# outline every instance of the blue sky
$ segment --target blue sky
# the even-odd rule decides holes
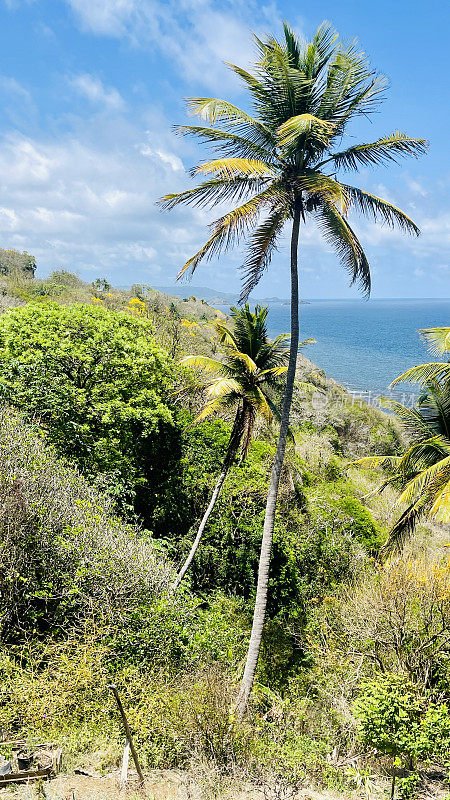
[[[168,286],[185,259],[202,244],[211,215],[190,208],[163,215],[154,202],[164,192],[179,190],[192,183],[186,172],[201,155],[194,145],[173,135],[172,124],[186,122],[183,96],[222,96],[244,106],[246,101],[238,83],[223,63],[225,59],[248,67],[254,57],[250,32],[279,34],[281,20],[287,19],[299,33],[309,37],[323,19],[329,19],[345,40],[357,37],[376,68],[388,76],[391,86],[380,112],[370,120],[361,120],[351,133],[366,142],[397,129],[429,139],[431,151],[418,161],[408,160],[390,169],[362,170],[354,182],[400,205],[421,226],[422,236],[416,240],[356,218],[353,222],[372,264],[374,297],[450,297],[450,167],[448,155],[448,34],[449,12],[447,0],[409,1],[380,0],[375,4],[352,0],[302,4],[286,0],[264,3],[223,0],[0,0],[1,29],[0,96],[0,246],[28,250],[36,255],[41,275],[61,266],[77,272],[83,278],[107,277],[118,286],[141,282]],[[357,297],[357,289],[348,287],[347,277],[312,225],[302,232],[301,267],[302,295],[307,298]],[[192,283],[230,292],[238,288],[242,252],[236,251],[198,269]],[[284,241],[254,296],[289,295],[288,252]]]

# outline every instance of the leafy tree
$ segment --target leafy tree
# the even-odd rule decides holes
[[[284,41],[255,39],[260,55],[252,74],[237,66],[230,66],[248,88],[254,112],[249,113],[224,100],[213,98],[192,98],[189,102],[190,111],[204,120],[204,125],[180,127],[180,133],[198,136],[219,151],[222,157],[199,164],[193,174],[207,177],[202,184],[180,193],[166,195],[161,202],[169,210],[181,203],[213,207],[223,203],[242,201],[213,224],[212,234],[200,250],[187,261],[180,273],[193,272],[202,260],[209,259],[249,236],[241,299],[245,299],[264,273],[286,224],[291,223],[291,345],[278,445],[273,464],[265,516],[252,635],[238,703],[239,714],[243,713],[252,687],[258,659],[266,610],[271,552],[279,484],[283,464],[296,369],[299,336],[297,256],[300,226],[308,216],[314,217],[325,238],[335,249],[353,282],[358,280],[366,293],[370,288],[370,269],[365,253],[346,217],[350,207],[373,219],[417,235],[419,231],[414,222],[394,205],[376,196],[337,179],[336,173],[341,170],[357,170],[359,166],[388,164],[403,156],[418,155],[426,151],[426,141],[397,132],[372,142],[338,149],[343,135],[351,119],[373,112],[385,88],[385,79],[372,70],[364,53],[359,51],[356,44],[342,45],[331,27],[324,22],[310,42],[302,44],[288,26],[284,24]]]
[[[237,407],[234,421],[221,470],[208,506],[203,516],[191,549],[177,576],[175,590],[180,585],[195,555],[209,518],[214,508],[229,470],[240,447],[242,460],[246,458],[257,417],[260,416],[269,424],[280,415],[274,402],[281,389],[280,377],[286,370],[289,351],[285,345],[286,335],[281,335],[272,341],[268,338],[266,321],[268,309],[258,306],[252,314],[248,302],[243,309],[231,308],[231,314],[234,324],[232,328],[219,320],[212,323],[220,339],[223,361],[200,355],[186,356],[181,363],[187,366],[197,367],[216,374],[206,389],[207,401],[196,420],[200,421],[221,410]]]
[[[7,250],[0,248],[0,275],[7,276],[12,275],[15,273],[22,273],[26,276],[32,278],[34,275],[36,268],[36,264],[35,257],[25,251],[21,253],[15,250]]]
[[[176,433],[171,412],[165,400],[170,383],[172,368],[166,355],[152,337],[152,325],[148,320],[91,306],[79,305],[68,307],[49,304],[13,308],[0,316],[0,387],[4,399],[31,417],[40,419],[47,429],[50,440],[62,454],[74,459],[84,474],[93,477],[124,505],[145,496],[152,489],[157,497],[159,475],[162,459],[170,464],[165,448],[173,450]]]
[[[361,741],[369,747],[375,747],[379,753],[392,756],[396,765],[413,769],[418,760],[422,761],[436,757],[445,761],[450,756],[450,715],[446,705],[419,695],[415,687],[407,682],[403,676],[387,674],[365,684],[362,694],[355,703],[354,709],[359,722],[359,733]],[[418,776],[413,774],[403,785],[402,798],[416,796]],[[393,798],[395,789],[395,773],[393,774],[391,798]]]
[[[101,293],[109,292],[111,289],[111,284],[104,278],[98,278],[92,282],[92,287],[94,291]]]
[[[385,404],[389,406],[399,419],[409,437],[409,445],[402,456],[362,458],[357,463],[366,467],[380,466],[393,470],[392,477],[383,484],[383,488],[390,483],[400,489],[398,504],[406,504],[405,509],[391,530],[384,549],[389,550],[401,546],[406,536],[412,532],[418,520],[423,517],[443,523],[450,523],[450,363],[438,362],[415,366],[394,380],[394,384],[404,381],[417,382],[424,387],[414,409],[409,409],[395,401],[385,399]],[[450,328],[423,329],[422,334],[433,349],[442,355],[450,350]]]

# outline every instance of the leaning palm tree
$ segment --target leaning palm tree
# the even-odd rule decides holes
[[[253,313],[247,303],[243,309],[232,307],[231,314],[234,323],[233,328],[219,320],[212,323],[219,338],[223,359],[219,360],[201,355],[190,355],[181,360],[181,364],[216,374],[205,388],[207,400],[195,421],[200,421],[220,411],[236,409],[234,420],[223,464],[208,506],[199,526],[194,542],[187,557],[176,578],[174,589],[178,588],[194,558],[209,518],[214,508],[230,468],[240,448],[242,461],[246,457],[258,415],[270,425],[279,415],[276,402],[282,394],[281,376],[286,372],[289,355],[289,349],[285,343],[288,336],[284,334],[271,341],[267,334],[267,318],[268,310],[257,305]]]
[[[368,261],[361,245],[347,218],[348,209],[353,208],[372,219],[399,226],[403,231],[417,235],[419,230],[412,220],[394,205],[368,192],[350,185],[337,178],[338,171],[355,171],[358,167],[390,163],[402,156],[419,155],[426,150],[426,140],[413,138],[398,131],[370,143],[356,144],[340,148],[348,123],[355,117],[366,116],[375,108],[383,93],[387,81],[372,70],[364,53],[354,44],[343,46],[329,24],[323,23],[309,43],[302,43],[285,23],[283,41],[255,39],[259,57],[251,73],[235,65],[230,66],[247,87],[253,109],[249,112],[218,98],[191,98],[188,102],[190,111],[202,119],[203,124],[181,126],[181,134],[198,136],[218,151],[221,156],[195,167],[193,174],[207,177],[198,186],[179,193],[167,195],[161,202],[168,210],[180,204],[208,207],[233,203],[233,209],[222,214],[213,225],[209,239],[186,263],[179,274],[193,273],[200,262],[209,259],[247,237],[248,248],[243,270],[242,301],[248,296],[266,270],[286,224],[291,224],[290,254],[291,288],[291,345],[278,444],[271,473],[263,532],[253,625],[246,664],[237,705],[239,715],[243,715],[252,686],[258,660],[266,609],[271,551],[279,483],[283,464],[296,369],[299,334],[297,256],[300,226],[310,216],[314,218],[327,241],[334,247],[353,282],[358,281],[367,294],[370,290],[370,273]]]
[[[407,536],[411,534],[419,520],[425,518],[434,522],[450,523],[450,364],[446,362],[433,362],[411,368],[396,379],[393,385],[406,381],[419,383],[423,389],[414,408],[410,409],[397,402],[390,400],[383,401],[396,415],[408,436],[409,444],[403,456],[362,458],[355,463],[368,468],[381,467],[389,470],[393,473],[382,485],[381,490],[390,484],[399,489],[400,493],[396,504],[406,506],[391,530],[383,551],[388,552],[401,548]],[[450,351],[450,328],[422,329],[422,334],[436,352],[442,355]]]

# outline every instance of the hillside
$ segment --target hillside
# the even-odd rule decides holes
[[[171,592],[175,570],[186,557],[223,460],[233,418],[233,409],[193,424],[203,401],[203,371],[179,366],[184,354],[220,356],[220,342],[210,322],[224,316],[201,300],[184,301],[141,286],[119,291],[101,281],[89,285],[63,270],[44,280],[5,276],[0,332],[0,382],[3,405],[0,426],[0,545],[3,559],[0,587],[0,738],[54,741],[64,745],[66,771],[79,767],[111,777],[103,784],[80,780],[76,796],[115,797],[114,779],[124,742],[108,683],[114,680],[125,702],[143,766],[150,776],[149,796],[208,798],[364,797],[368,785],[386,789],[393,762],[362,739],[358,706],[376,689],[381,698],[371,714],[395,701],[417,705],[432,674],[444,697],[448,680],[448,644],[443,632],[450,621],[447,533],[443,527],[423,525],[401,556],[381,564],[379,553],[393,519],[394,489],[376,492],[385,475],[378,469],[364,471],[350,462],[366,454],[392,455],[400,451],[405,435],[391,416],[355,400],[304,356],[299,357],[290,442],[283,474],[273,550],[268,614],[251,711],[240,726],[231,712],[249,637],[266,492],[276,431],[258,422],[246,459],[234,461],[181,593]],[[430,695],[419,719],[427,719],[428,708],[443,740],[447,719]],[[442,782],[431,783],[430,762],[423,759],[421,780],[437,798],[444,791]],[[74,776],[44,788],[50,798],[71,788]],[[435,772],[444,769],[444,749],[433,749]],[[12,747],[4,744],[0,754],[9,758]]]

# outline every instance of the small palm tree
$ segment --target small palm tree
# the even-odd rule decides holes
[[[209,503],[198,529],[196,537],[189,553],[177,576],[174,587],[178,589],[195,555],[207,523],[216,503],[231,465],[241,449],[241,460],[246,458],[257,417],[261,417],[270,425],[274,418],[279,418],[276,402],[282,392],[281,375],[286,372],[289,350],[285,343],[287,336],[283,334],[272,341],[267,336],[267,308],[256,307],[253,313],[247,303],[243,309],[231,308],[231,316],[234,323],[233,327],[219,321],[212,323],[218,335],[223,356],[223,361],[200,355],[189,355],[180,362],[187,366],[196,367],[216,375],[206,387],[207,401],[195,421],[200,421],[220,411],[236,408],[235,416],[222,468]]]
[[[397,402],[389,400],[384,401],[398,417],[410,440],[410,444],[403,456],[364,458],[354,463],[367,467],[383,467],[393,471],[392,476],[383,484],[382,489],[389,483],[401,489],[397,503],[407,506],[393,527],[383,549],[388,552],[401,547],[405,539],[414,529],[417,522],[422,518],[444,523],[450,523],[450,364],[446,362],[434,362],[411,368],[396,379],[392,385],[405,381],[422,384],[423,390],[414,409],[409,409]],[[420,331],[436,352],[443,355],[450,350],[450,328],[434,328]]]
[[[200,262],[211,258],[247,237],[248,245],[241,300],[245,300],[265,271],[286,225],[291,224],[290,262],[291,282],[291,344],[278,443],[270,478],[262,540],[254,616],[247,659],[237,705],[239,716],[244,712],[256,672],[266,611],[271,553],[279,484],[284,458],[296,368],[299,337],[298,300],[298,249],[300,226],[310,216],[314,218],[325,238],[334,248],[354,282],[358,281],[367,294],[370,289],[370,269],[364,250],[347,218],[350,207],[377,221],[399,226],[403,231],[417,235],[419,231],[414,222],[396,206],[370,193],[337,179],[338,171],[356,171],[359,167],[391,163],[400,157],[422,154],[427,146],[425,141],[397,131],[376,141],[342,148],[342,140],[349,122],[356,117],[366,116],[376,108],[386,86],[386,80],[370,68],[367,58],[354,43],[344,47],[328,23],[323,23],[310,42],[301,43],[288,25],[284,24],[284,41],[255,39],[259,58],[252,73],[234,65],[230,66],[247,87],[253,108],[251,114],[224,100],[213,98],[190,98],[189,110],[202,119],[204,124],[178,128],[182,134],[197,136],[217,150],[222,157],[199,164],[192,173],[207,178],[198,186],[162,199],[162,203],[168,210],[180,204],[208,207],[233,203],[235,207],[218,218],[206,243],[186,263],[179,274],[193,273]]]

